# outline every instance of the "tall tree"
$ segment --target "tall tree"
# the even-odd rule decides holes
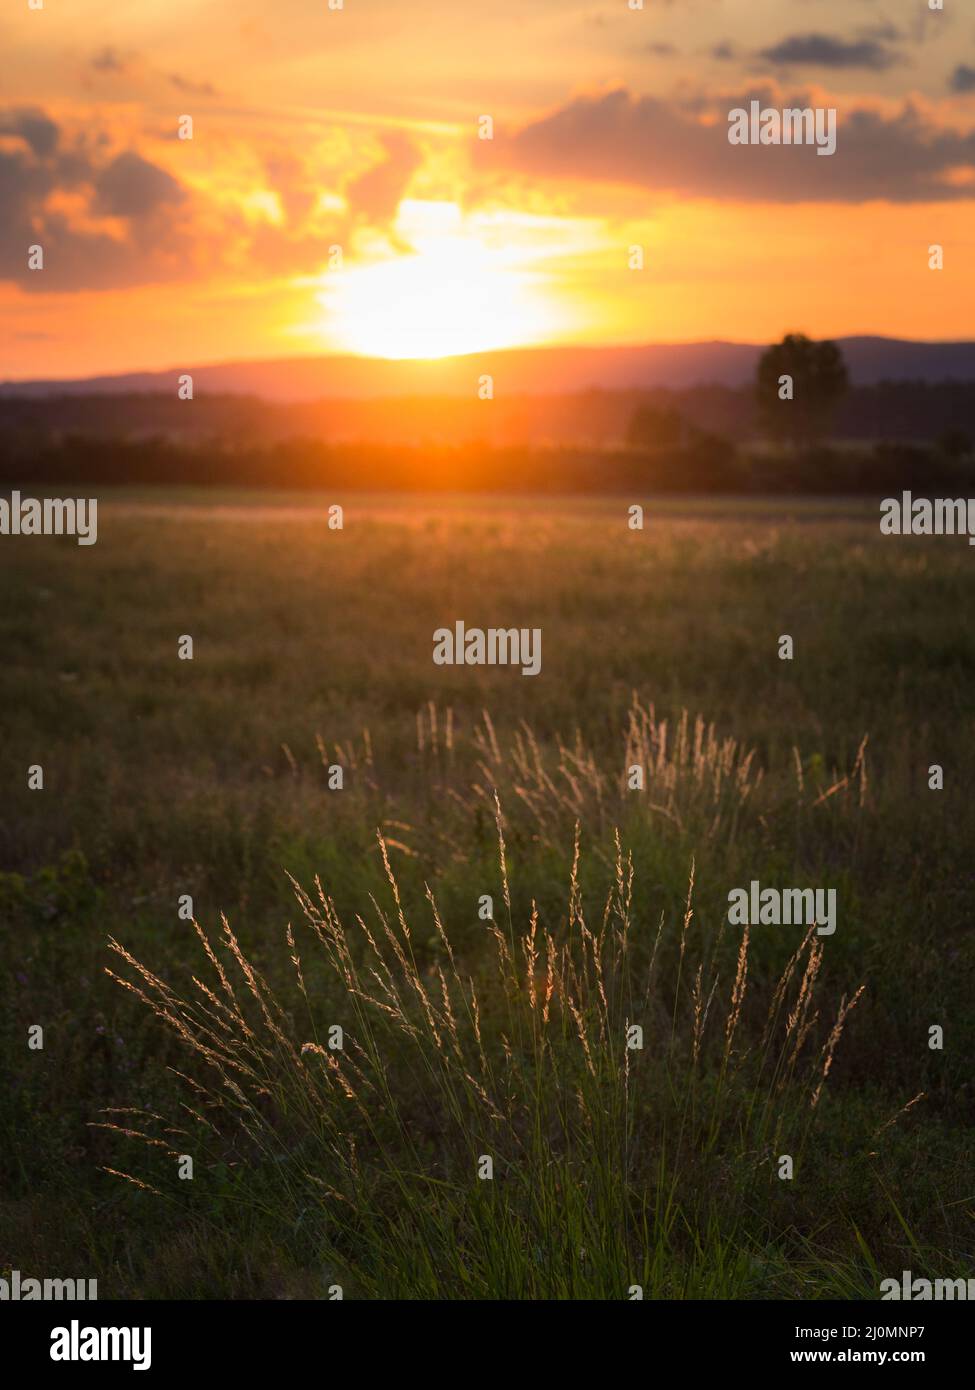
[[[762,354],[757,369],[757,397],[763,419],[773,435],[800,443],[808,443],[827,433],[834,410],[849,388],[848,374],[840,349],[831,341],[814,342],[802,334],[789,334]]]

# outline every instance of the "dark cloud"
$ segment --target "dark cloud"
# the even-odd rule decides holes
[[[162,205],[180,203],[186,195],[183,188],[169,173],[133,152],[128,151],[119,154],[107,167],[99,172],[94,181],[96,211],[108,216],[126,218],[139,218],[153,215]]]
[[[557,111],[512,133],[502,132],[491,142],[479,142],[474,156],[485,163],[534,176],[612,182],[668,193],[727,199],[777,202],[826,201],[857,203],[874,199],[907,202],[971,199],[974,185],[949,177],[960,168],[975,170],[975,132],[961,133],[937,125],[909,101],[892,117],[865,107],[840,108],[837,117],[837,152],[822,158],[812,148],[789,146],[731,146],[728,141],[728,112],[734,108],[748,108],[753,97],[769,108],[816,106],[809,93],[783,93],[770,84],[758,84],[750,90],[702,100],[671,101],[635,96],[625,89],[576,98]]]
[[[760,51],[759,56],[771,62],[784,65],[800,65],[826,67],[831,69],[860,68],[881,72],[900,60],[885,44],[875,39],[867,38],[849,42],[823,34],[812,33],[787,37],[774,46]]]
[[[124,55],[118,50],[110,46],[105,46],[92,55],[89,65],[95,71],[108,74],[122,74],[128,70],[131,60],[130,56]]]
[[[719,61],[731,61],[735,59],[737,55],[733,45],[730,42],[724,41],[711,48],[711,57]]]
[[[67,144],[57,125],[38,109],[0,111],[0,133],[18,138],[0,149],[0,204],[5,212],[0,223],[0,277],[37,292],[107,288],[174,278],[184,273],[194,250],[188,227],[179,220],[179,209],[188,194],[171,175],[132,150],[110,156],[96,133]],[[53,199],[66,191],[83,199],[87,209],[84,219],[71,219]],[[28,247],[40,244],[44,253],[44,270],[31,272],[27,267]],[[116,219],[113,227],[98,227],[98,221],[107,218]]]
[[[218,90],[209,82],[195,82],[184,78],[178,74],[168,74],[168,79],[171,85],[184,94],[203,97],[215,97],[219,95]]]
[[[966,93],[975,92],[975,68],[962,64],[957,66],[951,76],[950,83],[951,90],[957,93]]]
[[[15,108],[0,114],[0,135],[13,135],[23,139],[36,156],[45,158],[54,153],[59,139],[59,127],[40,108]]]

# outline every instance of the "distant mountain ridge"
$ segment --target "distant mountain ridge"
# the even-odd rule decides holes
[[[473,396],[482,373],[491,374],[497,394],[547,395],[596,390],[622,390],[659,387],[678,389],[707,384],[737,387],[749,383],[764,346],[716,341],[669,345],[657,344],[633,347],[551,347],[500,350],[438,360],[395,360],[342,356],[324,356],[201,365],[183,364],[164,371],[138,372],[70,380],[37,380],[0,383],[3,397],[174,392],[177,376],[187,372],[193,376],[195,392],[254,396],[281,403],[330,399],[412,396]],[[975,381],[975,342],[923,342],[857,335],[838,339],[854,385],[871,385],[884,380],[941,381]]]

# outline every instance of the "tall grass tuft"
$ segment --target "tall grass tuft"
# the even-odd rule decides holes
[[[280,1001],[224,919],[215,941],[194,922],[210,978],[192,978],[192,991],[179,993],[111,938],[127,973],[108,973],[142,1000],[188,1049],[187,1100],[179,1127],[142,1112],[111,1112],[102,1125],[148,1144],[160,1157],[150,1179],[111,1169],[157,1191],[178,1192],[170,1170],[178,1153],[196,1154],[200,1180],[228,1161],[246,1176],[273,1172],[272,1201],[285,1230],[300,1222],[349,1295],[447,1298],[625,1298],[638,1285],[645,1297],[738,1296],[768,1292],[774,1278],[755,1216],[779,1181],[778,1156],[788,1153],[799,1172],[824,1084],[853,998],[821,1029],[817,992],[822,950],[812,929],[792,956],[757,1027],[742,1028],[750,1012],[748,931],[740,941],[734,975],[721,979],[715,942],[694,931],[693,871],[683,913],[672,929],[679,952],[678,981],[667,999],[659,977],[660,946],[671,931],[663,917],[651,940],[633,928],[634,868],[616,833],[606,894],[593,909],[580,886],[581,837],[577,826],[564,916],[546,923],[534,901],[525,921],[514,920],[501,804],[494,798],[503,912],[482,923],[484,939],[457,953],[429,886],[424,909],[439,949],[421,950],[381,835],[386,892],[347,924],[317,878],[312,893],[295,883],[305,946],[289,923],[285,934],[294,984]]]

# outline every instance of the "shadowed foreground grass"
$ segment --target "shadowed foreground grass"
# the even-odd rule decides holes
[[[1,1265],[33,1274],[96,1277],[103,1297],[329,1296],[446,1297],[655,1297],[876,1297],[880,1280],[905,1268],[934,1277],[971,1274],[972,868],[969,549],[946,540],[881,543],[867,524],[827,514],[674,518],[629,534],[623,506],[523,504],[348,513],[345,533],[329,534],[317,517],[104,511],[96,548],[23,540],[3,548],[2,782],[3,1052]],[[432,666],[432,629],[454,620],[543,627],[543,674]],[[756,878],[769,885],[837,888],[837,933],[727,926],[727,892]],[[26,791],[25,767],[44,764],[44,793]],[[195,636],[194,662],[174,658],[179,634]],[[627,790],[626,767],[646,768],[646,791]],[[176,914],[181,894],[190,895],[200,932]],[[945,791],[928,790],[928,765],[945,765]],[[782,632],[795,637],[795,662],[776,659]],[[32,1023],[45,1027],[43,1053],[24,1045]],[[153,1008],[106,976],[106,966],[140,990]],[[193,1156],[193,1181],[178,1179],[178,1154]],[[932,1024],[945,1028],[944,1050],[927,1047]],[[330,791],[327,767],[339,765],[345,787]],[[642,1048],[625,1047],[630,1025],[643,1029]]]

